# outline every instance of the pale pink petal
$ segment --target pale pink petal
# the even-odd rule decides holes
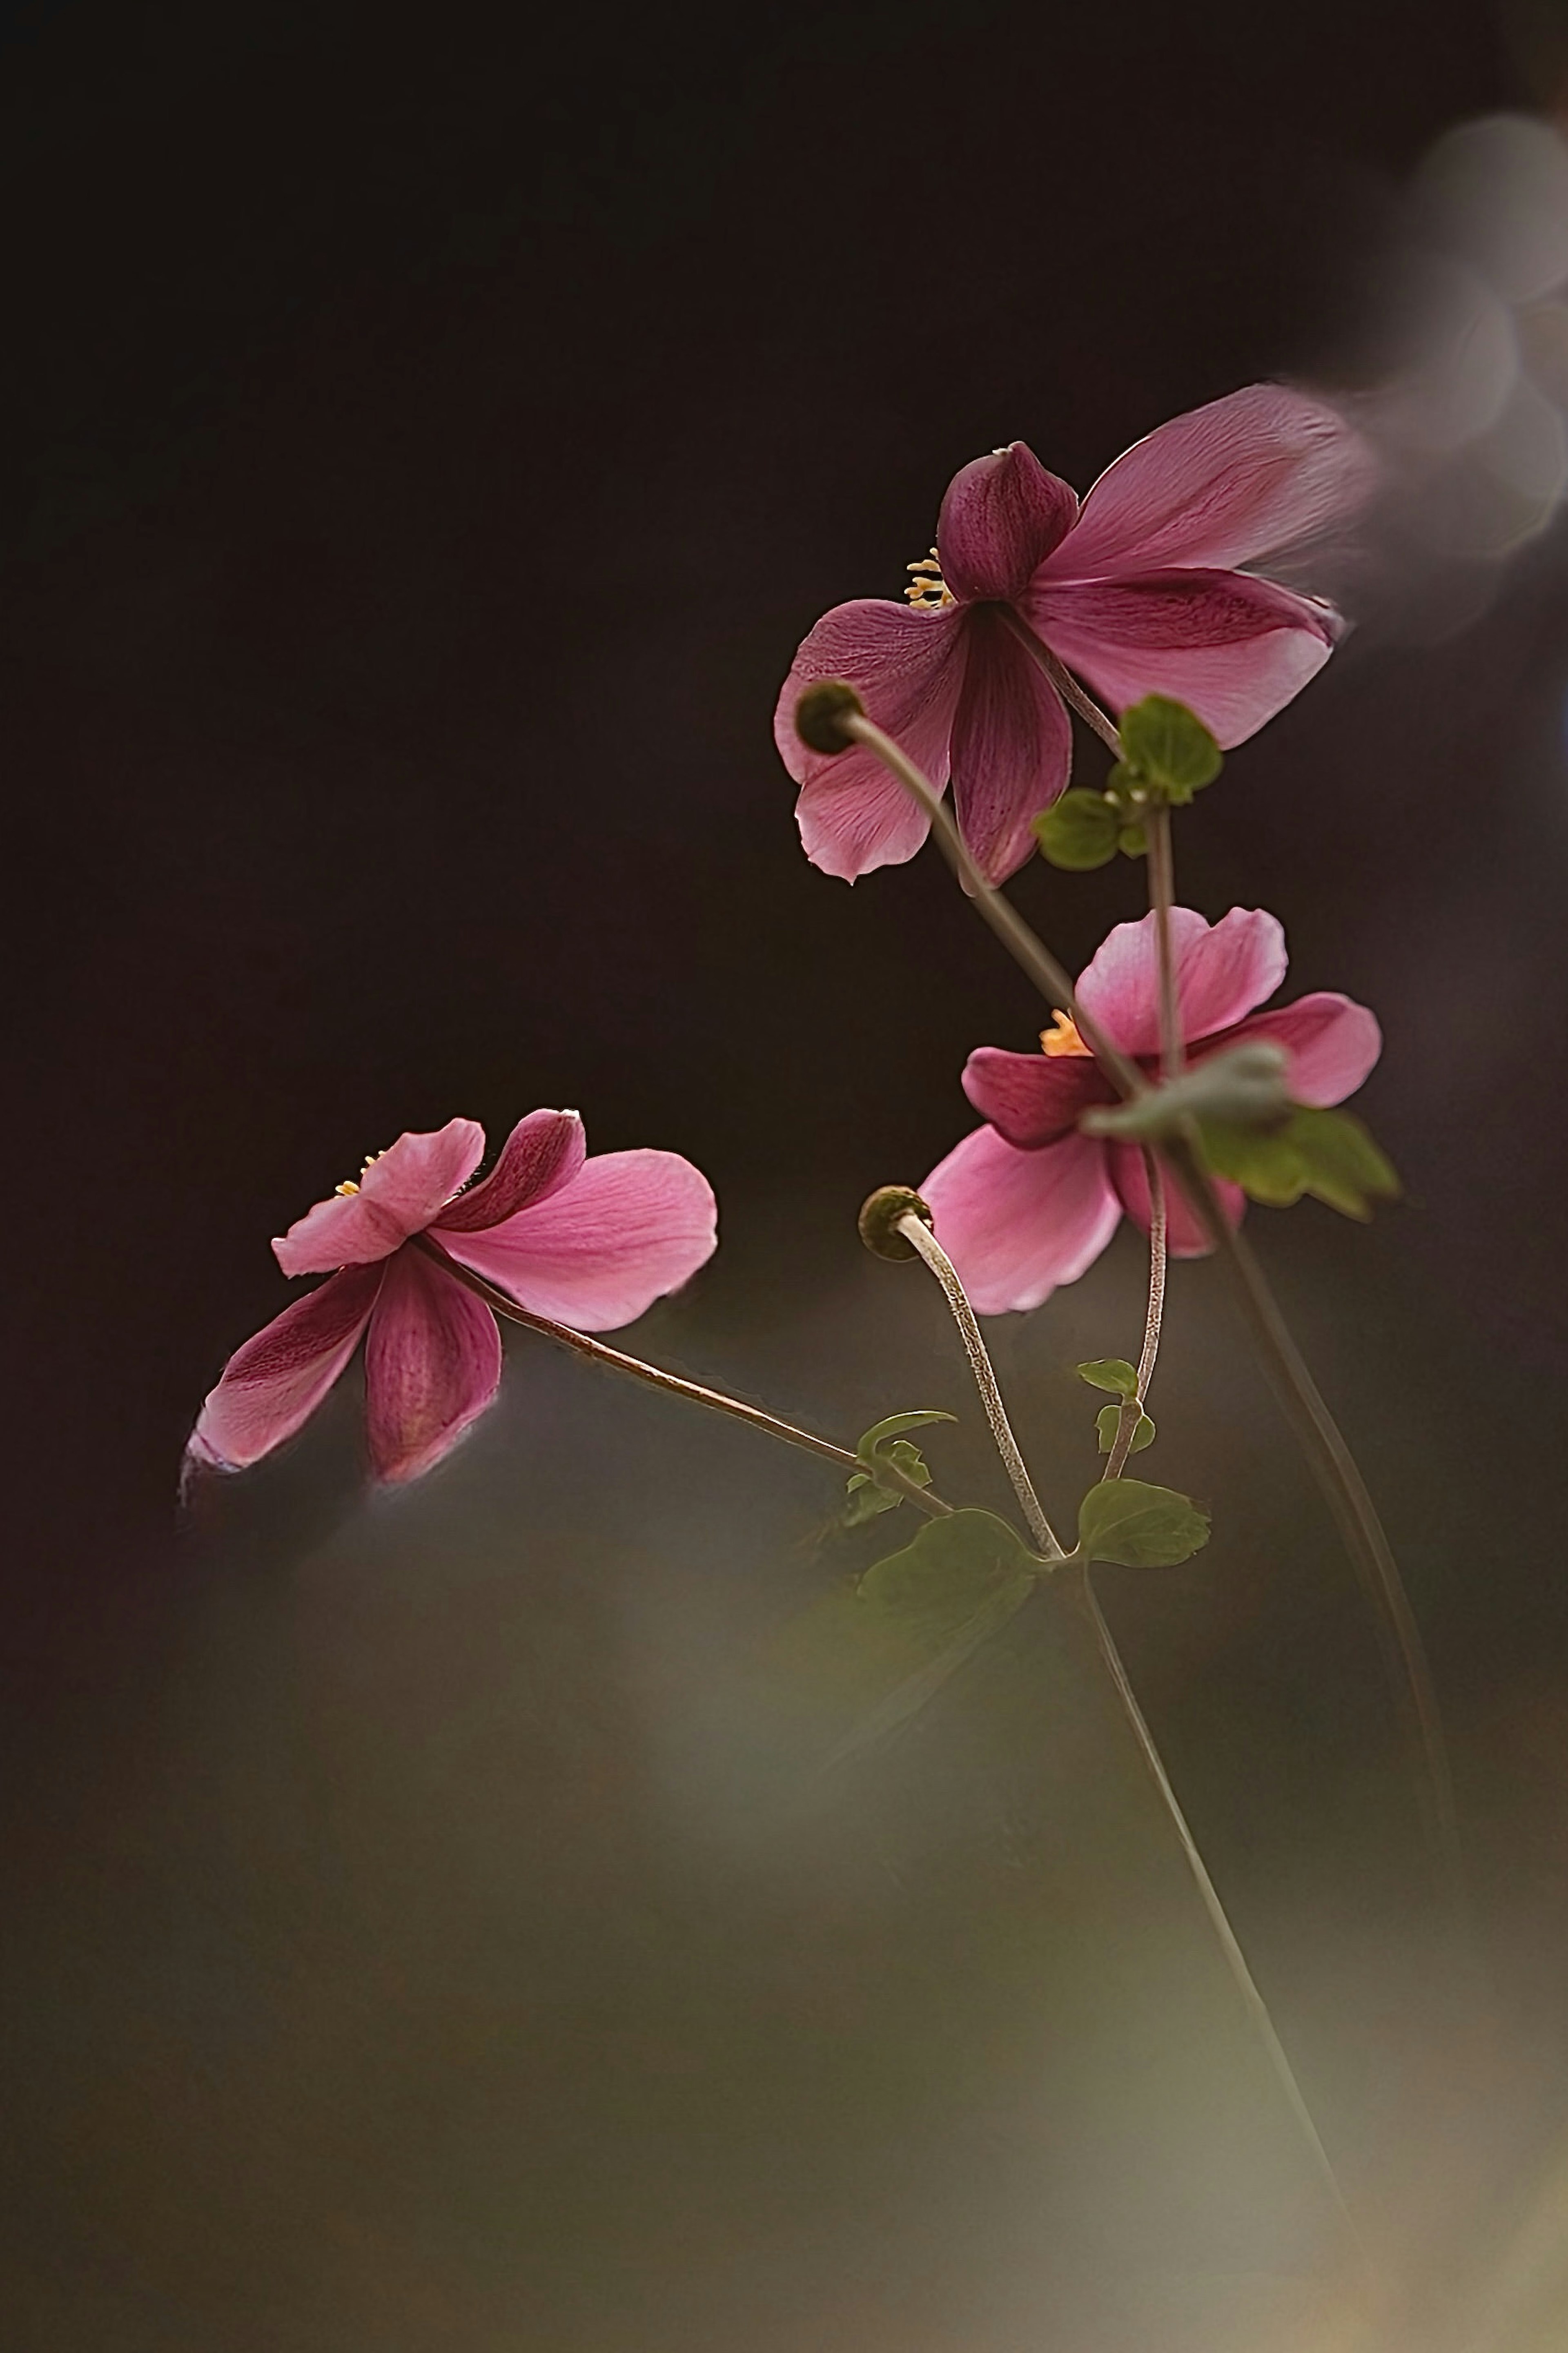
[[[1044,468],[1025,443],[1017,442],[963,467],[944,496],[938,524],[937,549],[945,585],[958,599],[1009,599],[1020,594],[1040,564],[1060,542],[1077,518],[1079,504],[1072,489]]]
[[[1193,910],[1173,908],[1171,924],[1184,1039],[1196,1040],[1239,1022],[1279,987],[1288,966],[1282,931],[1278,919],[1263,911],[1233,909],[1214,926]],[[1114,926],[1080,977],[1076,990],[1079,1003],[1127,1054],[1153,1057],[1160,1050],[1158,957],[1155,919],[1152,912],[1141,920]]]
[[[1226,749],[1243,741],[1288,703],[1329,659],[1341,628],[1333,609],[1265,581],[1234,572],[1168,570],[1110,582],[1037,583],[1024,605],[1030,622],[1062,661],[1083,676],[1119,712],[1154,691],[1187,703]]]
[[[1315,1108],[1339,1104],[1361,1086],[1380,1057],[1383,1034],[1373,1012],[1337,992],[1316,992],[1281,1008],[1252,1016],[1237,1025],[1235,1039],[1267,1039],[1286,1048],[1290,1059],[1285,1084],[1292,1100]]]
[[[969,617],[963,683],[952,722],[951,764],[955,813],[966,843],[988,881],[998,884],[1017,871],[1037,849],[1029,820],[1056,801],[1067,787],[1071,767],[1071,723],[1055,690],[994,609],[976,607]]]
[[[1129,1217],[1147,1234],[1151,1219],[1151,1201],[1146,1170],[1142,1150],[1129,1145],[1115,1145],[1110,1147],[1110,1166],[1116,1191]],[[1167,1247],[1172,1257],[1187,1258],[1206,1255],[1211,1246],[1173,1176],[1165,1172]],[[1246,1197],[1241,1188],[1227,1180],[1215,1178],[1215,1189],[1232,1225],[1239,1224],[1246,1210]]]
[[[502,1225],[477,1234],[443,1233],[443,1248],[538,1314],[586,1331],[612,1329],[636,1320],[658,1297],[687,1282],[716,1248],[716,1202],[705,1177],[680,1155],[658,1150],[636,1150],[590,1157],[574,1180],[549,1199],[521,1211]]]
[[[843,679],[858,690],[868,716],[899,742],[940,791],[946,782],[952,719],[963,679],[964,608],[956,607],[921,611],[883,600],[861,599],[836,607],[817,623],[798,649],[774,714],[774,739],[786,769],[803,786],[795,813],[806,855],[820,870],[850,881],[882,865],[905,861],[921,848],[929,825],[918,806],[873,755],[858,747],[833,755],[815,753],[801,742],[795,726],[795,706],[804,687],[825,679]]]
[[[575,1111],[543,1110],[529,1114],[515,1126],[488,1176],[447,1203],[432,1223],[441,1232],[471,1231],[497,1225],[521,1208],[549,1197],[575,1176],[586,1156],[583,1121]]]
[[[491,1311],[422,1250],[410,1248],[391,1261],[371,1322],[364,1359],[367,1426],[372,1462],[382,1480],[404,1483],[430,1468],[447,1453],[496,1394],[501,1369],[500,1337]]]
[[[190,1452],[199,1460],[237,1469],[256,1461],[297,1430],[321,1402],[347,1364],[370,1317],[384,1280],[384,1268],[376,1264],[350,1268],[291,1304],[235,1353],[204,1405],[190,1442]]]
[[[1132,446],[1100,476],[1086,499],[1079,523],[1048,561],[1058,578],[1099,578],[1164,565],[1229,566],[1255,562],[1269,554],[1319,535],[1363,504],[1373,487],[1377,467],[1368,445],[1342,417],[1318,402],[1282,387],[1258,384],[1177,417]]]
[[[1022,1149],[1037,1149],[1073,1132],[1084,1109],[1116,1101],[1115,1093],[1093,1060],[1086,1056],[1048,1057],[1042,1052],[1024,1054],[984,1047],[971,1053],[962,1076],[964,1092],[973,1105],[1009,1144]]]
[[[985,1125],[962,1140],[919,1188],[933,1213],[935,1234],[952,1259],[977,1313],[990,1314],[1037,1307],[1058,1285],[1077,1280],[1104,1250],[1121,1217],[1121,1206],[1109,1175],[1105,1147],[1099,1140],[1076,1134],[1037,1151],[1019,1151]]]
[[[484,1131],[477,1122],[458,1117],[438,1131],[405,1134],[363,1169],[357,1190],[320,1202],[271,1245],[285,1274],[297,1275],[374,1261],[387,1256],[414,1233],[423,1229],[471,1175],[484,1151]]]

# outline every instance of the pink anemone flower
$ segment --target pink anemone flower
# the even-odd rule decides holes
[[[1070,776],[1071,727],[1061,697],[1026,641],[1030,633],[1120,710],[1152,691],[1185,702],[1226,748],[1243,741],[1282,708],[1326,661],[1342,627],[1332,607],[1237,568],[1316,535],[1368,494],[1373,465],[1366,443],[1336,414],[1289,389],[1257,385],[1171,421],[1127,450],[1100,476],[1083,502],[1020,441],[962,468],[942,500],[933,557],[908,593],[912,605],[862,598],[831,609],[802,642],[775,712],[775,739],[785,765],[802,787],[796,814],[806,855],[823,871],[848,880],[916,854],[929,828],[925,816],[867,750],[824,755],[804,746],[794,730],[795,704],[805,687],[831,677],[855,686],[870,718],[895,737],[940,787],[950,776],[963,836],[988,880],[1004,881],[1032,853],[1031,819],[1061,795]]]
[[[537,1110],[514,1127],[489,1176],[464,1190],[484,1154],[484,1129],[462,1117],[432,1133],[407,1133],[272,1243],[286,1275],[330,1272],[331,1279],[291,1304],[233,1355],[204,1406],[189,1445],[195,1460],[234,1470],[253,1463],[299,1430],[331,1388],[363,1335],[368,1437],[373,1465],[383,1481],[409,1482],[438,1461],[495,1397],[501,1366],[500,1337],[492,1311],[422,1245],[422,1239],[539,1314],[589,1332],[623,1326],[693,1274],[716,1248],[716,1203],[708,1181],[683,1157],[660,1150],[632,1150],[586,1158],[583,1123],[574,1112]]]
[[[1058,1285],[1079,1278],[1104,1250],[1124,1212],[1147,1232],[1152,1213],[1143,1155],[1137,1146],[1082,1134],[1077,1124],[1086,1109],[1118,1100],[1067,1016],[1058,1014],[1037,1055],[982,1048],[969,1057],[962,1083],[986,1124],[962,1140],[919,1188],[933,1213],[935,1233],[952,1259],[977,1312],[988,1314],[1037,1307]],[[1361,1086],[1382,1051],[1379,1025],[1371,1011],[1337,992],[1317,992],[1271,1010],[1256,1011],[1283,981],[1287,963],[1282,927],[1270,913],[1234,909],[1215,925],[1187,908],[1172,910],[1181,1022],[1192,1065],[1243,1039],[1271,1041],[1288,1053],[1285,1084],[1292,1100],[1313,1108],[1337,1104]],[[1114,1044],[1152,1075],[1159,1055],[1159,989],[1154,916],[1112,929],[1077,984],[1079,1003]],[[1173,1255],[1201,1256],[1207,1245],[1178,1192],[1167,1187],[1168,1240]],[[1238,1186],[1217,1184],[1230,1218],[1238,1222],[1246,1204]]]

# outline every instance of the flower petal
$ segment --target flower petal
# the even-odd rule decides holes
[[[492,1312],[421,1250],[405,1250],[389,1264],[370,1325],[365,1361],[367,1425],[372,1461],[382,1480],[406,1482],[431,1467],[445,1455],[496,1394],[501,1369],[501,1342]]]
[[[294,1433],[321,1402],[348,1362],[371,1315],[385,1273],[377,1264],[350,1268],[292,1303],[236,1352],[205,1400],[188,1447],[196,1459],[232,1469],[248,1466]]]
[[[1279,987],[1288,966],[1283,934],[1279,920],[1265,911],[1233,909],[1214,926],[1193,910],[1176,907],[1170,913],[1184,1039],[1197,1041],[1239,1022]],[[1150,1057],[1159,1052],[1159,984],[1156,919],[1152,913],[1139,921],[1114,926],[1079,978],[1078,1000],[1125,1053]]]
[[[1171,569],[1109,582],[1037,583],[1024,604],[1026,615],[1054,652],[1121,710],[1152,691],[1167,694],[1190,705],[1226,749],[1246,739],[1293,698],[1330,657],[1341,628],[1333,609],[1270,583],[1234,572]]]
[[[821,870],[850,881],[884,864],[906,861],[921,849],[929,825],[919,807],[871,754],[858,746],[839,754],[816,754],[801,742],[795,729],[795,706],[804,687],[824,679],[840,678],[857,687],[870,718],[895,738],[940,788],[946,782],[952,720],[963,679],[964,609],[957,607],[921,612],[883,600],[862,599],[834,608],[816,624],[797,652],[774,715],[774,739],[786,769],[803,786],[795,812],[807,857]]]
[[[919,1188],[933,1213],[935,1234],[952,1259],[977,1313],[990,1314],[1037,1307],[1059,1285],[1078,1279],[1103,1250],[1122,1214],[1100,1141],[1075,1134],[1038,1151],[1019,1151],[985,1125],[962,1140]]]
[[[983,1047],[970,1055],[963,1075],[963,1085],[969,1101],[1008,1143],[1021,1149],[1038,1149],[1073,1132],[1084,1109],[1116,1100],[1115,1092],[1092,1059],[1079,1055],[1053,1057]]]
[[[1377,466],[1368,445],[1339,415],[1314,400],[1279,386],[1258,384],[1171,420],[1127,450],[1100,476],[1085,500],[1079,523],[1050,558],[1050,569],[1059,578],[1098,578],[1171,565],[1227,566],[1257,561],[1271,552],[1318,534],[1363,503],[1373,485]]]
[[[297,1275],[379,1261],[394,1252],[411,1234],[423,1229],[472,1173],[484,1151],[484,1130],[474,1121],[457,1117],[438,1131],[405,1134],[364,1168],[358,1189],[318,1203],[271,1246],[285,1274]]]
[[[952,723],[951,761],[955,813],[965,840],[987,881],[997,884],[1017,871],[1036,849],[1030,819],[1055,802],[1066,788],[1071,767],[1071,729],[1066,710],[1054,688],[995,611],[979,607],[970,616],[964,678]]]
[[[581,1117],[575,1111],[543,1110],[529,1114],[514,1127],[488,1177],[447,1203],[432,1223],[441,1232],[471,1231],[497,1225],[523,1207],[549,1197],[575,1176],[585,1157],[585,1139]]]
[[[963,467],[944,495],[938,525],[937,551],[946,586],[957,599],[1009,599],[1020,594],[1036,570],[1069,531],[1079,513],[1078,497],[1068,484],[1046,470],[1024,442],[1017,442]]]
[[[585,1331],[609,1330],[635,1320],[659,1296],[684,1284],[716,1248],[716,1202],[706,1178],[679,1155],[657,1150],[637,1150],[590,1157],[576,1176],[549,1199],[523,1209],[501,1225],[478,1234],[442,1234],[448,1252],[538,1313]]]
[[[1252,1016],[1239,1024],[1233,1036],[1237,1039],[1268,1039],[1287,1049],[1290,1059],[1285,1084],[1292,1100],[1315,1108],[1335,1105],[1359,1089],[1376,1062],[1382,1050],[1382,1032],[1373,1013],[1338,992],[1315,992],[1281,1008]]]
[[[1129,1217],[1147,1234],[1151,1220],[1151,1200],[1143,1152],[1135,1145],[1121,1144],[1112,1145],[1110,1155],[1110,1175],[1121,1204]],[[1173,1176],[1167,1174],[1165,1183],[1168,1252],[1176,1259],[1207,1255],[1211,1245]],[[1239,1225],[1246,1210],[1246,1197],[1239,1186],[1215,1177],[1215,1189],[1232,1225]]]

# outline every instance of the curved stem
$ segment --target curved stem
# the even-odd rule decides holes
[[[1114,723],[1010,604],[1003,603],[997,608],[1003,620],[1065,702],[1084,719],[1117,759],[1121,757],[1121,735]]]
[[[958,1274],[932,1232],[921,1218],[910,1213],[899,1220],[897,1229],[937,1277],[959,1330],[993,1437],[1032,1535],[1048,1559],[1059,1560],[1066,1555],[1039,1502],[1013,1431],[985,1345]]]
[[[1150,1194],[1149,1284],[1144,1334],[1138,1367],[1135,1397],[1122,1401],[1115,1437],[1102,1481],[1121,1477],[1144,1407],[1157,1357],[1162,1328],[1167,1270],[1167,1201],[1163,1174],[1155,1156],[1146,1150],[1142,1155]]]

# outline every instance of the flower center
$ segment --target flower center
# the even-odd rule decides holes
[[[1053,1026],[1040,1033],[1040,1041],[1044,1053],[1049,1058],[1070,1057],[1089,1057],[1091,1050],[1084,1042],[1074,1022],[1065,1012],[1058,1008],[1055,1012]]]
[[[360,1183],[346,1180],[335,1186],[335,1195],[347,1198],[356,1195],[361,1189]],[[384,1151],[371,1155],[362,1166],[362,1178],[375,1163],[384,1156]]]
[[[916,576],[906,588],[905,595],[911,606],[919,609],[936,609],[957,602],[942,578],[937,548],[933,544],[928,557],[909,565],[906,569]]]

